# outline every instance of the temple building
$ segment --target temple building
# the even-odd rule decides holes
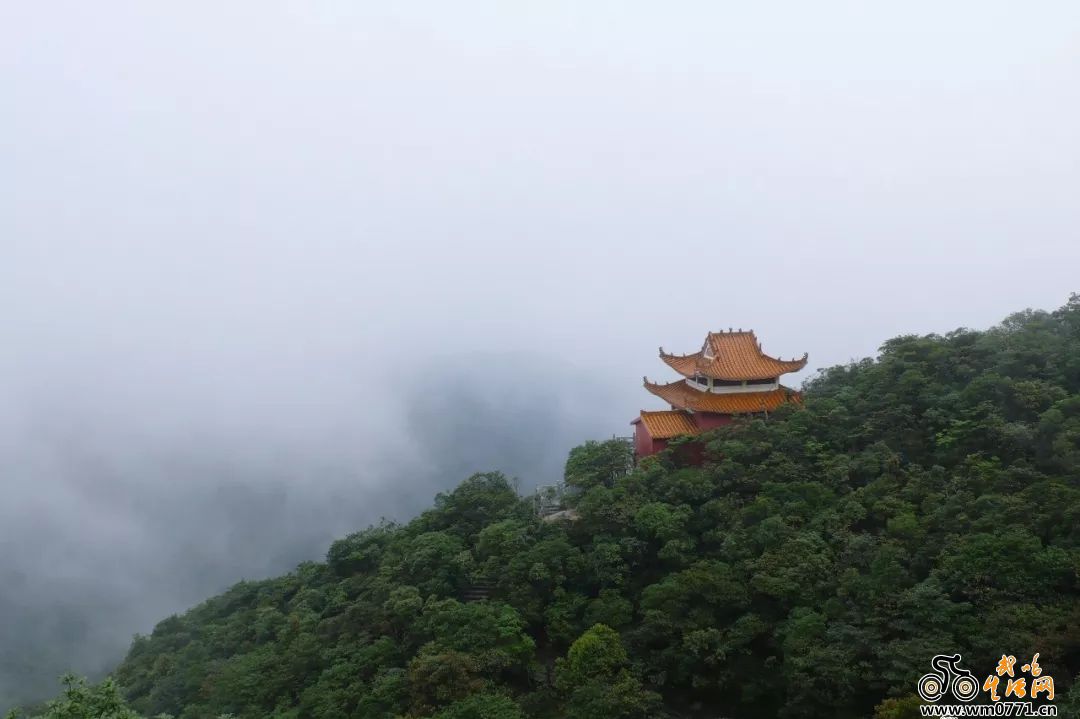
[[[753,331],[730,330],[726,332],[709,332],[700,351],[689,355],[668,354],[660,347],[660,358],[684,378],[674,382],[659,384],[644,380],[645,389],[667,402],[672,409],[660,411],[641,411],[639,417],[633,420],[636,459],[662,451],[673,437],[695,434],[731,422],[736,415],[758,414],[765,415],[786,403],[801,403],[801,394],[780,384],[780,376],[803,369],[807,362],[807,355],[797,359],[784,360],[765,355]]]

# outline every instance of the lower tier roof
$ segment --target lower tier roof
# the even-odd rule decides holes
[[[726,393],[720,394],[702,391],[690,386],[686,380],[682,380],[666,384],[657,384],[645,381],[644,386],[650,392],[663,399],[675,408],[703,412],[722,414],[740,414],[772,411],[782,405],[789,403],[801,403],[801,393],[782,386],[772,391]]]
[[[676,436],[685,435],[697,435],[700,431],[692,415],[687,412],[678,410],[656,411],[644,411],[640,411],[640,420],[644,425],[650,437],[654,439],[669,439]]]

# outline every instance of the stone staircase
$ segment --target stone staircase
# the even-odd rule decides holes
[[[495,583],[489,579],[483,578],[475,578],[473,583],[462,590],[461,597],[463,602],[470,602],[483,601],[489,599],[495,588]]]

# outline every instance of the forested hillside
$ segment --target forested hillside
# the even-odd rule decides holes
[[[1056,312],[1019,312],[990,330],[895,338],[885,343],[878,358],[826,370],[806,384],[805,406],[711,432],[704,467],[681,466],[671,450],[627,472],[627,447],[619,441],[587,443],[571,452],[565,470],[578,520],[545,523],[500,473],[474,475],[409,524],[374,526],[333,543],[323,563],[310,563],[279,579],[243,583],[136,639],[112,683],[92,690],[77,684],[45,714],[73,718],[80,703],[97,702],[119,717],[120,696],[140,715],[268,717],[475,719],[641,717],[820,717],[900,719],[917,715],[916,684],[934,654],[960,652],[967,667],[986,673],[1003,653],[1027,658],[1038,651],[1045,674],[1054,676],[1061,716],[1080,714],[1080,296]]]

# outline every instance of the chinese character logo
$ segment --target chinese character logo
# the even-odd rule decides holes
[[[983,691],[988,692],[992,702],[1002,701],[998,689],[1002,687],[1001,679],[1007,675],[1004,687],[1004,696],[1019,699],[1029,696],[1034,700],[1042,693],[1045,699],[1051,701],[1055,698],[1053,677],[1043,675],[1043,671],[1038,662],[1039,655],[1037,652],[1030,662],[1022,666],[1019,671],[1028,673],[1032,680],[1029,693],[1026,677],[1016,677],[1016,657],[1012,655],[1002,655],[996,666],[994,674],[988,675],[982,686]]]
[[[929,662],[934,671],[924,675],[919,679],[917,687],[918,694],[925,702],[936,703],[948,692],[956,699],[963,702],[972,702],[979,693],[979,683],[972,672],[959,667],[960,654],[953,655],[937,655]]]

